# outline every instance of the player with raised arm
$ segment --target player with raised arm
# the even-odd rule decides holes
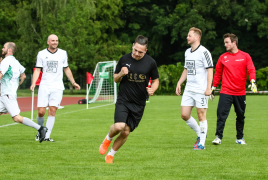
[[[236,121],[236,127],[237,135],[236,144],[246,144],[243,138],[244,123],[245,115],[244,117],[246,106],[246,88],[245,88],[247,77],[247,71],[250,81],[251,85],[251,89],[253,92],[257,92],[256,83],[256,73],[254,65],[252,60],[249,54],[238,49],[238,37],[234,34],[227,33],[223,36],[224,42],[227,52],[221,55],[217,62],[214,80],[212,90],[214,91],[219,84],[222,78],[221,88],[217,111],[217,119],[216,138],[211,142],[216,145],[220,144],[223,137],[223,132],[225,125],[226,120],[229,114],[231,106],[233,105],[237,116]],[[214,98],[213,91],[211,98],[212,99]]]
[[[68,59],[66,51],[58,48],[58,37],[53,34],[49,35],[47,40],[48,48],[45,49],[39,52],[37,56],[36,68],[33,74],[32,84],[30,88],[31,91],[34,91],[36,84],[35,84],[39,76],[42,67],[43,73],[40,84],[38,92],[38,108],[37,123],[42,126],[44,122],[44,117],[46,110],[47,105],[49,109],[48,112],[48,116],[46,124],[48,130],[46,134],[45,141],[55,142],[50,137],[51,133],[54,125],[56,112],[61,102],[64,88],[63,81],[63,70],[74,87],[79,90],[80,86],[76,83],[74,79],[71,71],[68,65]],[[36,140],[40,139],[39,138],[39,134],[36,135]]]
[[[213,63],[211,55],[209,51],[205,47],[200,44],[202,33],[200,29],[193,27],[189,29],[189,32],[187,37],[187,41],[191,48],[187,49],[185,53],[185,61],[184,70],[177,84],[176,93],[179,97],[181,94],[181,84],[187,79],[186,86],[183,95],[181,103],[181,116],[188,126],[194,130],[197,134],[197,138],[196,142],[193,147],[194,150],[200,150],[205,149],[205,143],[207,131],[208,128],[206,115],[208,104],[206,96],[209,96],[211,93],[211,87],[213,76]],[[200,127],[195,119],[191,115],[192,108],[196,106]]]
[[[11,116],[14,121],[18,123],[21,123],[30,127],[34,128],[39,131],[40,136],[39,141],[40,143],[44,140],[47,129],[47,128],[37,124],[29,119],[30,118],[20,116],[20,110],[17,101],[17,92],[18,86],[22,84],[26,77],[25,72],[24,74],[25,69],[13,55],[16,51],[16,47],[15,43],[11,42],[7,42],[6,44],[5,42],[3,49],[2,48],[2,53],[5,57],[2,61],[1,57],[0,66],[1,93],[0,102],[0,114],[8,112]]]
[[[143,115],[146,103],[146,96],[148,93],[151,97],[157,89],[159,84],[159,77],[157,67],[155,60],[148,55],[146,53],[148,45],[148,40],[146,37],[139,35],[136,39],[132,47],[132,53],[127,54],[121,57],[117,65],[113,76],[116,83],[120,82],[119,89],[118,98],[116,104],[114,116],[114,124],[110,128],[109,132],[102,143],[99,149],[100,154],[104,155],[107,151],[110,144],[114,136],[119,134],[113,144],[111,149],[105,158],[106,163],[113,163],[113,158],[115,154],[119,149],[126,141],[130,132],[134,131],[135,128],[137,128],[140,122]],[[150,76],[152,80],[152,84],[151,88],[147,88]]]

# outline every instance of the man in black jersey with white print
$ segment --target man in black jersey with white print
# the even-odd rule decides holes
[[[139,35],[133,44],[132,49],[132,53],[127,54],[121,57],[117,65],[113,76],[116,83],[120,83],[119,88],[118,99],[117,99],[114,117],[114,124],[110,128],[108,135],[106,136],[99,149],[100,154],[104,155],[107,151],[110,144],[114,136],[119,135],[114,142],[111,149],[105,158],[106,163],[113,163],[113,156],[118,150],[126,141],[128,136],[138,125],[143,115],[145,107],[147,94],[152,95],[157,90],[159,83],[159,77],[157,67],[155,60],[148,55],[146,53],[148,45],[148,40],[146,37]],[[148,89],[148,83],[151,76],[152,82],[152,86]]]

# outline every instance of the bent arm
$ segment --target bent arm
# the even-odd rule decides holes
[[[159,85],[159,79],[155,79],[151,81],[153,82],[152,83],[151,88],[153,91],[154,92],[158,89]]]
[[[23,83],[26,78],[26,77],[25,73],[21,73],[23,74],[20,74],[19,81],[19,86]]]
[[[120,73],[116,74],[113,75],[114,81],[114,82],[118,83],[121,82],[123,76],[121,75],[121,71]]]
[[[118,83],[119,81],[120,83],[123,77],[124,76],[128,74],[128,72],[129,72],[127,67],[122,67],[120,72],[118,73],[113,75],[114,81],[114,82]]]

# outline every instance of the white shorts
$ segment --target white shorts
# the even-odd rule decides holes
[[[0,97],[0,111],[1,113],[5,113],[8,112],[11,116],[12,117],[13,117],[20,114],[20,110],[17,102],[17,97],[13,95],[5,95]]]
[[[62,99],[63,94],[63,90],[56,89],[52,89],[44,87],[39,87],[38,94],[38,100],[37,107],[43,107],[52,106],[59,107]]]
[[[181,105],[182,106],[190,106],[200,108],[208,108],[208,101],[207,97],[203,94],[200,94],[188,91],[184,91],[182,98]]]

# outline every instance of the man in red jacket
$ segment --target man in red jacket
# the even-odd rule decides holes
[[[249,54],[242,51],[238,49],[238,39],[236,35],[227,33],[223,36],[224,42],[227,52],[221,55],[217,63],[216,67],[216,71],[214,77],[212,91],[212,100],[216,88],[220,82],[222,77],[222,83],[217,111],[217,120],[216,139],[212,143],[216,145],[221,144],[221,140],[223,136],[223,132],[226,120],[229,114],[231,106],[233,104],[237,116],[236,121],[237,138],[236,141],[237,144],[246,144],[243,138],[244,121],[245,117],[246,99],[246,91],[245,87],[247,78],[247,71],[251,82],[251,89],[253,92],[257,92],[256,83],[256,73],[254,65],[251,58]]]

